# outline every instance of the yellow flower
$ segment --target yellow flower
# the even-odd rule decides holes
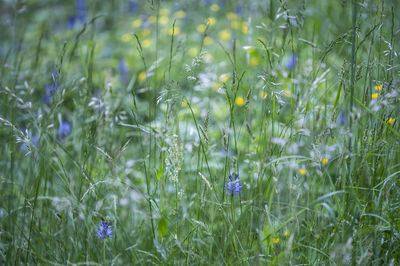
[[[382,84],[378,85],[375,85],[374,87],[376,92],[377,91],[381,91],[382,87]]]
[[[242,30],[241,28],[242,32],[242,33],[247,34],[248,34],[248,26],[246,22],[245,21],[242,25]]]
[[[236,98],[235,101],[236,105],[241,106],[243,106],[245,102],[244,103],[244,98],[240,96]]]
[[[132,24],[133,27],[138,28],[142,25],[142,20],[141,19],[137,19],[133,21]]]
[[[217,89],[221,88],[221,84],[217,83],[215,83],[212,88],[214,90],[219,90]]]
[[[203,41],[204,43],[204,45],[208,46],[212,44],[213,43],[213,39],[211,37],[207,36],[206,36]]]
[[[273,244],[277,244],[280,240],[278,236],[277,238],[272,238]]]
[[[207,63],[212,63],[214,58],[211,54],[207,53],[204,55],[204,61]]]
[[[326,165],[328,163],[329,159],[328,158],[325,158],[321,159],[321,161],[322,165]]]
[[[214,12],[220,11],[219,10],[220,8],[218,4],[213,4],[210,6],[210,10]]]
[[[151,33],[150,29],[143,29],[141,33],[144,38],[149,36]]]
[[[377,99],[378,97],[378,93],[374,93],[371,95],[372,99]]]
[[[152,15],[153,16],[149,16],[148,19],[149,22],[152,23],[156,22],[156,16]]]
[[[186,12],[182,10],[178,10],[180,11],[175,12],[174,16],[178,19],[182,19],[183,18],[186,16]]]
[[[232,21],[231,24],[230,23],[232,29],[236,29],[236,30],[240,28],[240,23],[237,21]]]
[[[163,8],[160,10],[160,14],[163,15],[168,15],[169,14],[169,10],[165,8]]]
[[[159,19],[159,20],[160,25],[166,25],[168,23],[169,19],[167,16],[161,16]]]
[[[260,98],[265,99],[267,98],[268,94],[266,92],[262,91],[259,93]]]
[[[216,19],[214,17],[210,17],[206,19],[206,23],[207,23],[211,26],[215,24],[216,23]]]
[[[230,31],[228,30],[223,30],[219,32],[219,35],[221,39],[226,41],[230,39]]]
[[[181,105],[182,107],[186,107],[188,105],[188,101],[186,98],[182,100]]]
[[[180,28],[178,27],[173,27],[175,28],[171,28],[169,31],[169,35],[174,35],[175,36],[179,34],[180,34]]]
[[[142,43],[141,42],[142,47],[146,48],[150,46],[151,46],[152,42],[150,39],[144,39]]]
[[[146,80],[147,76],[147,75],[145,71],[141,72],[140,72],[137,78],[138,82],[140,83]]]
[[[125,43],[130,41],[131,39],[132,41],[132,35],[128,33],[127,33],[123,35],[122,36],[121,38],[122,42],[126,42]]]
[[[193,57],[197,56],[199,51],[198,52],[198,48],[194,47],[193,47],[188,50],[188,54],[192,57]]]
[[[289,98],[293,95],[292,94],[290,90],[286,89],[283,91],[283,95]]]
[[[203,33],[204,33],[206,29],[206,25],[204,24],[199,24],[196,29],[198,32]]]
[[[229,74],[227,73],[223,73],[225,74],[221,74],[219,78],[220,81],[224,83],[228,81],[229,79]]]
[[[395,119],[390,117],[387,122],[389,124],[393,124],[395,121]]]
[[[232,20],[237,18],[237,14],[236,14],[232,12],[228,12],[226,16],[227,16],[228,19]]]
[[[307,170],[306,169],[300,168],[299,171],[300,176],[301,175],[305,175],[307,172]]]
[[[259,59],[255,57],[252,57],[249,62],[249,65],[252,67],[257,66],[259,63]]]
[[[286,237],[289,236],[289,231],[285,230],[284,233],[285,238]]]

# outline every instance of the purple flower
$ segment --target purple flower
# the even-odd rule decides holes
[[[70,123],[66,121],[62,121],[61,125],[60,123],[58,134],[59,132],[59,138],[62,140],[64,138],[70,133],[71,129]]]
[[[129,76],[129,72],[128,67],[124,59],[120,59],[119,62],[118,66],[121,77],[121,81],[123,85],[127,85]]]
[[[235,10],[235,13],[239,15],[243,15],[244,8],[244,4],[242,3],[238,3]]]
[[[138,9],[139,5],[136,1],[131,1],[130,3],[129,1],[128,7],[128,11],[130,12],[134,12]]]
[[[44,104],[46,104],[50,105],[52,97],[54,94],[59,88],[59,76],[56,70],[54,68],[51,73],[53,84],[47,84],[45,87],[45,93],[42,97],[42,99],[41,99]]]
[[[112,235],[113,231],[110,228],[112,227],[110,223],[103,221],[102,221],[98,227],[98,230],[96,230],[97,236],[98,238],[103,239],[112,237]]]
[[[242,182],[239,182],[239,177],[236,173],[234,180],[232,176],[233,175],[229,175],[229,180],[225,185],[225,192],[231,195],[238,195],[241,191],[242,186]]]
[[[337,123],[340,127],[341,126],[345,125],[346,121],[346,114],[345,110],[341,110],[341,111],[337,119]]]
[[[290,56],[287,62],[286,67],[289,70],[291,70],[296,66],[297,62],[297,56],[293,55],[290,55]]]
[[[83,24],[86,22],[86,15],[85,0],[76,0],[76,17],[79,22]]]

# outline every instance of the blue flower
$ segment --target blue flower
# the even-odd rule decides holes
[[[130,12],[134,12],[139,8],[139,4],[135,1],[131,2],[133,1],[129,2],[128,7],[128,11]]]
[[[337,119],[337,123],[340,127],[341,126],[345,125],[346,121],[346,114],[345,110],[341,110],[341,111]]]
[[[70,133],[71,129],[70,123],[66,121],[62,121],[61,125],[60,123],[58,134],[59,132],[59,138],[62,139],[64,138]]]
[[[119,62],[118,66],[121,77],[121,81],[124,86],[127,85],[129,77],[129,73],[128,67],[124,59],[120,59]]]
[[[243,15],[244,11],[244,4],[242,3],[238,3],[235,10],[235,13],[239,15]]]
[[[56,70],[54,68],[51,73],[53,84],[47,84],[45,87],[45,93],[42,97],[42,99],[41,99],[44,104],[50,105],[52,97],[54,94],[59,88],[59,76]]]
[[[232,176],[233,175],[229,175],[229,180],[225,185],[225,192],[226,192],[231,195],[238,195],[241,191],[242,186],[242,182],[239,182],[239,177],[236,173],[234,180]]]
[[[86,22],[86,15],[85,0],[76,0],[76,17],[79,22],[83,24]]]
[[[112,235],[113,231],[110,228],[112,227],[110,223],[103,221],[102,221],[98,227],[98,230],[96,230],[97,236],[98,238],[103,239],[112,237]]]
[[[297,56],[293,55],[290,55],[290,56],[287,62],[286,67],[289,70],[291,70],[296,66],[297,62]]]

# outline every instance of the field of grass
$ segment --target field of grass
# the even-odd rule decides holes
[[[156,0],[105,1],[3,0],[0,5],[0,265],[340,265],[400,265],[400,20],[400,2],[396,0],[255,0],[251,1],[225,0],[168,1]]]

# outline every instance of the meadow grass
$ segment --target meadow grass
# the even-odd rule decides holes
[[[400,265],[400,154],[399,23],[400,4],[397,0],[307,1],[214,1],[210,0],[192,1],[90,1],[2,1],[0,5],[2,35],[0,45],[0,264],[84,265]]]

